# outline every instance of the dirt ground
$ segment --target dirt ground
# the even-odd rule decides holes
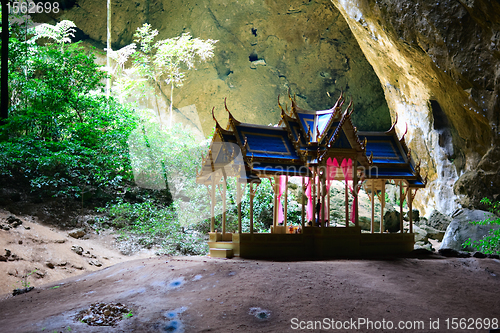
[[[140,258],[145,258],[154,255],[154,251],[144,251],[132,256],[123,255],[113,247],[114,236],[108,234],[98,235],[90,233],[79,239],[68,236],[70,231],[63,231],[51,226],[39,224],[34,216],[17,216],[0,209],[0,223],[4,224],[7,217],[14,216],[20,220],[22,224],[9,230],[0,230],[0,255],[5,256],[6,250],[11,251],[10,260],[6,262],[0,261],[0,294],[12,292],[13,289],[22,288],[28,284],[35,286],[56,281],[88,272],[95,271],[122,262]],[[80,246],[83,250],[82,256],[71,250],[73,246]]]
[[[444,332],[448,331],[489,332],[484,328],[488,318],[490,327],[500,319],[500,260],[492,259],[427,257],[423,258],[397,258],[382,260],[345,260],[282,262],[236,259],[223,260],[206,257],[157,257],[142,253],[143,258],[128,258],[112,248],[112,238],[79,240],[71,239],[63,232],[26,221],[15,229],[0,231],[0,246],[5,247],[24,259],[0,263],[0,278],[3,293],[0,297],[0,332],[295,332],[326,332],[330,330],[360,332]],[[75,318],[80,311],[88,309],[93,303],[123,303],[129,310],[115,326],[91,326]],[[33,273],[27,279],[36,288],[25,295],[11,296],[12,283],[20,279],[10,274],[15,265],[24,265],[29,269],[39,265],[46,275],[36,278]],[[463,319],[466,329],[452,330],[453,318]],[[77,244],[90,252],[81,256],[71,251],[71,246]],[[101,268],[88,263],[92,260],[103,262]],[[48,261],[54,263],[54,269],[43,265]]]

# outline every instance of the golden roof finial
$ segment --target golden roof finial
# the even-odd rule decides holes
[[[217,124],[218,122],[216,118],[214,113],[215,107],[213,107],[212,111],[211,111],[213,119]]]
[[[398,114],[396,114],[396,119],[394,123],[391,127],[386,133],[387,134],[389,134],[393,132],[394,130],[395,132],[395,127],[398,121]]]
[[[294,142],[298,145],[299,144],[301,136],[300,137],[300,133],[299,133],[296,141]]]
[[[404,133],[399,141],[402,142],[404,141],[404,138],[408,131],[408,125],[406,122],[406,128]]]
[[[247,137],[245,137],[245,140],[243,145],[243,149],[245,149],[245,151],[248,151],[248,144]]]
[[[225,110],[227,111],[229,116],[229,120],[230,122],[234,122],[236,124],[240,124],[240,122],[236,120],[229,110],[228,109],[226,100],[228,99],[226,98],[225,97],[224,102]]]

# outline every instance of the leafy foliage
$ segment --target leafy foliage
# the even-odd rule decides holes
[[[144,247],[159,246],[161,252],[172,254],[201,254],[207,251],[203,236],[195,230],[209,209],[205,188],[195,183],[196,171],[201,153],[207,145],[200,145],[191,134],[178,124],[166,132],[151,118],[119,103],[103,94],[103,82],[107,75],[96,63],[93,54],[83,49],[78,43],[68,44],[74,24],[65,23],[57,26],[44,26],[35,28],[33,38],[25,42],[13,37],[10,43],[9,82],[10,116],[6,124],[0,127],[0,178],[7,178],[25,182],[39,198],[57,197],[76,198],[90,202],[91,197],[99,199],[100,212],[104,214],[95,222],[95,228],[110,227],[123,230],[123,238]],[[135,195],[133,180],[138,181],[140,175],[159,183],[140,195]],[[115,55],[118,64],[123,70],[127,57],[136,50],[130,47]],[[41,43],[48,38],[56,43]]]
[[[153,30],[149,24],[145,23],[142,27],[138,27],[134,37],[139,46],[134,43],[126,46],[117,51],[108,50],[111,56],[120,66],[122,75],[118,75],[115,84],[117,93],[124,98],[133,91],[139,89],[142,93],[147,93],[158,88],[164,96],[160,83],[162,81],[171,86],[170,97],[170,128],[172,124],[173,89],[182,86],[187,70],[194,69],[197,62],[204,62],[211,58],[216,40],[202,40],[198,38],[193,38],[189,33],[185,33],[180,36],[155,42],[154,41],[158,34],[158,30]],[[126,71],[124,67],[130,56],[133,61],[133,66]]]
[[[207,252],[205,234],[200,234],[198,224],[203,223],[204,219],[199,217],[206,215],[209,207],[204,186],[196,184],[196,168],[199,164],[199,156],[206,147],[198,143],[190,132],[185,130],[181,125],[176,125],[167,131],[160,128],[158,124],[151,122],[145,122],[132,132],[128,139],[129,144],[131,165],[136,183],[141,186],[150,189],[150,194],[136,199],[140,202],[132,203],[126,202],[120,199],[113,203],[108,203],[107,207],[99,210],[106,214],[99,219],[94,227],[98,229],[109,227],[123,230],[122,239],[123,243],[131,243],[139,247],[157,247],[159,253],[174,254],[203,254]],[[159,199],[159,193],[166,190],[170,194],[167,201]]]
[[[487,254],[500,254],[500,229],[491,229],[488,235],[484,236],[483,239],[476,241],[472,241],[470,238],[462,245],[467,246],[472,246],[477,250]],[[488,206],[490,211],[498,216],[500,215],[500,202],[493,202],[487,198],[483,198],[480,202]],[[500,225],[500,217],[495,219],[488,219],[481,221],[469,222],[476,225]]]
[[[106,76],[94,62],[95,58],[91,53],[85,52],[76,44],[72,44],[63,52],[52,46],[32,48],[25,43],[15,42],[12,47],[10,56],[11,62],[10,78],[11,104],[9,128],[17,135],[31,135],[45,140],[58,141],[69,136],[68,129],[74,124],[92,123],[92,118],[96,113],[91,110],[107,108],[107,101],[95,94],[103,86],[101,82]]]
[[[56,45],[39,45],[33,42],[40,37],[51,37],[61,45],[68,41],[74,26],[71,22],[63,21],[54,27],[47,25],[38,26],[34,29],[35,35],[29,42],[23,42],[12,37],[9,50],[9,58],[10,115],[6,124],[0,128],[1,135],[3,139],[0,143],[0,175],[26,179],[33,190],[41,195],[81,198],[87,192],[109,191],[133,179],[128,154],[127,139],[130,133],[137,125],[138,119],[131,110],[119,104],[112,99],[107,99],[100,93],[106,73],[100,70],[92,53],[86,51],[77,44],[71,44],[64,50]]]
[[[62,46],[65,43],[71,43],[71,37],[74,37],[75,29],[76,25],[71,21],[67,20],[62,20],[64,21],[58,22],[55,26],[48,24],[42,24],[35,26],[32,30],[33,36],[30,40],[31,44],[41,38],[46,38],[51,39]]]
[[[101,211],[107,211],[107,217],[99,223],[109,224],[118,229],[122,229],[122,240],[128,240],[136,243],[142,247],[150,248],[156,245],[160,246],[159,253],[175,255],[194,255],[205,254],[208,249],[203,236],[194,230],[185,228],[181,226],[175,212],[177,210],[173,207],[162,208],[154,204],[151,200],[141,203],[133,204],[119,200],[114,204],[110,205],[105,209],[101,209]]]

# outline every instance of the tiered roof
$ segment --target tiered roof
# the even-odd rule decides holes
[[[369,170],[365,172],[366,179],[399,179],[406,180],[411,187],[425,187],[425,183],[420,174],[420,162],[416,165],[411,156],[411,149],[408,148],[404,139],[406,133],[398,140],[395,128],[397,122],[397,118],[396,121],[388,132],[358,132],[359,136],[367,143],[366,148],[366,153],[372,156],[372,163]]]
[[[349,158],[357,160],[360,168],[372,171],[378,168],[378,174],[368,173],[365,178],[405,179],[413,182],[416,187],[425,186],[411,158],[409,150],[404,142],[404,137],[398,140],[394,126],[387,132],[358,132],[351,119],[353,111],[352,100],[344,110],[342,108],[345,103],[342,93],[333,107],[327,110],[312,111],[299,108],[294,99],[290,98],[291,108],[283,108],[278,100],[281,111],[281,119],[278,126],[265,126],[238,122],[225,105],[229,118],[226,129],[222,128],[211,111],[216,124],[216,128],[209,153],[203,159],[203,165],[197,181],[201,183],[211,182],[214,173],[223,176],[237,176],[242,182],[258,181],[259,177],[278,175],[301,176],[311,176],[310,167],[326,164],[327,158]]]

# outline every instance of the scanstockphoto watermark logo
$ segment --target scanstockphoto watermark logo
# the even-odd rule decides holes
[[[360,317],[362,318],[352,318],[345,320],[340,320],[332,318],[324,318],[321,320],[302,320],[298,318],[292,318],[290,322],[290,326],[292,330],[311,330],[315,331],[319,330],[352,331],[377,331],[381,332],[396,331],[428,331],[451,330],[498,330],[499,326],[499,318],[430,318],[427,320],[388,320],[383,318],[379,320],[375,320]]]
[[[217,142],[212,143],[209,151],[200,146],[206,146],[203,142],[199,146],[188,149],[181,149],[165,138],[165,133],[153,125],[138,128],[133,131],[128,138],[129,152],[130,159],[136,185],[143,188],[154,190],[169,190],[173,201],[177,206],[177,213],[180,221],[193,222],[199,222],[210,218],[210,194],[196,180],[195,169],[201,169],[202,155],[208,157],[204,162],[208,164],[208,172],[206,167],[200,177],[201,183],[211,186],[213,178],[215,185],[220,185],[216,193],[216,201],[221,202],[221,189],[225,184],[223,179],[236,178],[241,179],[245,177],[245,164],[239,146],[233,143]],[[226,191],[226,198],[236,205],[244,199],[246,195],[237,196],[236,186],[227,186]],[[215,207],[215,216],[222,214],[222,204]],[[226,205],[226,211],[232,209],[231,205]]]
[[[140,187],[155,190],[169,190],[173,200],[178,207],[177,212],[181,221],[199,222],[210,218],[210,194],[203,190],[203,195],[192,195],[200,192],[201,183],[209,186],[213,184],[217,185],[216,197],[215,216],[223,214],[221,188],[226,185],[225,180],[231,185],[226,187],[226,203],[226,212],[232,209],[246,197],[245,191],[238,195],[236,187],[236,179],[241,182],[247,178],[246,169],[250,165],[246,165],[239,145],[228,142],[211,142],[210,150],[197,147],[191,149],[183,150],[181,154],[175,152],[178,147],[172,147],[173,143],[166,139],[166,133],[153,124],[135,129],[128,138],[129,152],[136,185]],[[266,165],[252,160],[250,167],[259,171],[262,177],[280,175],[312,175],[311,169],[304,165]],[[329,173],[329,180],[348,178],[353,179],[353,168],[329,168],[325,166],[321,166],[316,169],[318,175]],[[358,168],[357,172],[376,174],[379,170],[375,167],[369,170]],[[197,182],[193,170],[203,167],[203,171]],[[178,144],[182,144],[178,139],[174,139]],[[202,154],[205,158],[202,167]]]
[[[384,319],[378,320],[371,320],[367,318],[351,318],[347,320],[339,320],[331,318],[324,318],[321,320],[301,320],[298,318],[291,318],[291,328],[294,330],[335,330],[342,331],[351,330],[355,331],[360,330],[377,330],[381,331],[394,330],[422,330],[426,328],[425,321],[399,321],[395,323],[394,321]]]

